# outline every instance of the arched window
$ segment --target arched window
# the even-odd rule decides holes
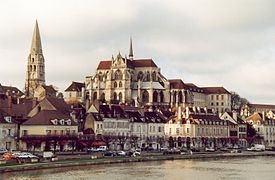
[[[183,103],[183,96],[182,91],[179,91],[178,95],[178,99],[179,103]]]
[[[157,81],[156,74],[155,70],[152,74],[152,81]]]
[[[33,71],[36,71],[36,65],[33,66]]]
[[[97,92],[94,92],[93,95],[93,101],[97,100]]]
[[[154,91],[153,96],[153,102],[158,102],[158,95],[157,91]]]
[[[146,81],[150,81],[150,74],[148,70],[146,76]]]
[[[117,88],[117,82],[114,82],[114,88]]]
[[[115,73],[115,80],[122,80],[122,76],[123,76],[121,71],[119,70],[118,69]]]
[[[32,71],[32,65],[30,65],[30,71]]]
[[[162,90],[160,93],[160,101],[161,103],[164,102],[164,95]]]
[[[140,71],[137,76],[137,80],[141,80],[142,82],[143,78],[143,73],[144,72]]]
[[[119,85],[119,87],[122,87],[122,82],[120,80]]]
[[[143,90],[142,97],[142,102],[144,103],[148,103],[149,101],[149,94],[147,90],[145,90],[144,92]]]
[[[114,92],[113,97],[114,100],[117,100],[117,94],[118,93]]]
[[[103,81],[103,75],[101,71],[98,75],[98,79],[101,81]]]
[[[119,102],[122,102],[122,93],[120,91],[119,96]]]

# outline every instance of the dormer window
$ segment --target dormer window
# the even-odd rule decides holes
[[[64,125],[65,122],[64,119],[60,119],[62,120],[59,120],[59,124],[62,125]]]
[[[71,125],[71,120],[69,119],[66,121],[67,125]]]
[[[53,125],[57,125],[58,124],[58,120],[56,119],[52,120],[51,121]]]
[[[5,117],[4,118],[7,123],[12,123],[11,117],[9,116]]]

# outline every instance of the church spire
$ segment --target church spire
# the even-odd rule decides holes
[[[132,41],[132,37],[130,37],[130,42],[129,55],[129,59],[132,60],[133,60],[133,55],[134,57],[133,50]]]
[[[41,39],[39,29],[37,20],[36,20],[34,29],[33,33],[32,42],[31,49],[30,53],[41,54],[42,54],[42,50]]]
[[[29,52],[28,59],[27,70],[26,74],[25,87],[26,96],[29,97],[34,97],[34,92],[37,87],[41,85],[45,85],[45,69],[44,58],[42,50],[41,39],[37,20],[36,20],[32,38],[31,47],[30,54]]]

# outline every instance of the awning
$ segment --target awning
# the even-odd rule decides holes
[[[103,141],[96,141],[92,143],[92,146],[106,146],[106,143]]]

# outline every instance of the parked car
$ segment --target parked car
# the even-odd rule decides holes
[[[126,156],[126,152],[124,151],[117,151],[116,154],[118,156]]]
[[[7,149],[2,148],[1,147],[0,152],[1,155],[8,152]]]
[[[141,148],[143,152],[144,151],[153,151],[155,149],[153,147],[149,146]]]
[[[160,151],[164,151],[170,149],[166,146],[162,146],[164,147],[160,147]]]
[[[99,146],[97,149],[97,151],[101,152],[106,151],[107,151],[107,146]]]
[[[163,152],[164,155],[169,154],[181,154],[181,151],[179,149],[173,148],[174,149],[169,149]]]
[[[182,152],[187,152],[188,151],[187,147],[186,147],[183,146],[178,149]]]
[[[235,148],[231,150],[230,153],[241,153],[243,151],[239,148],[237,149]]]
[[[88,148],[87,151],[88,152],[98,152],[97,148],[91,147],[92,148]]]
[[[246,149],[249,151],[265,151],[265,145],[259,144],[255,144],[253,145],[249,148]]]
[[[215,149],[212,147],[206,147],[205,150],[207,152],[215,152]]]
[[[27,158],[32,158],[39,159],[39,157],[27,152],[22,152],[24,153],[20,153],[17,157],[18,158],[24,158],[22,159]]]
[[[3,157],[5,160],[16,159],[16,156],[11,153],[7,152],[8,153],[5,153],[4,152]]]
[[[114,153],[111,151],[105,151],[103,154],[103,156],[112,156],[110,157],[114,156]]]
[[[190,146],[190,150],[194,152],[200,152],[200,149],[197,147],[192,146],[191,148]]]

